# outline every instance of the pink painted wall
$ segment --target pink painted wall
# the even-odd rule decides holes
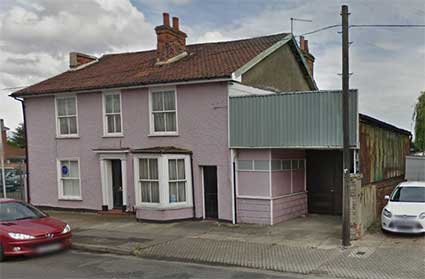
[[[272,171],[272,196],[277,197],[291,193],[291,182],[292,184],[292,190],[294,193],[299,192],[304,192],[304,185],[305,176],[304,169],[300,169],[298,170],[290,170]],[[272,149],[271,152],[272,160],[295,159],[305,159],[305,151],[303,150]]]
[[[245,196],[253,196],[270,197],[270,175],[269,171],[237,171],[238,179],[238,195]],[[266,149],[262,150],[253,150],[245,149],[243,150],[238,150],[238,160],[270,160],[270,151]]]
[[[270,158],[270,150],[268,149],[241,149],[243,150],[238,150],[238,151],[237,155],[239,160],[269,160]]]
[[[230,155],[227,140],[227,83],[211,83],[207,84],[177,86],[177,93],[179,137],[149,137],[149,122],[148,89],[135,89],[122,91],[123,122],[124,138],[103,138],[102,109],[102,97],[100,93],[86,93],[77,95],[78,102],[79,128],[80,139],[56,139],[54,101],[54,97],[27,98],[25,101],[27,112],[31,197],[33,204],[72,208],[82,208],[100,210],[102,203],[99,160],[93,149],[126,147],[131,148],[144,148],[156,146],[174,146],[193,150],[193,177],[196,211],[196,217],[202,217],[202,194],[200,165],[214,165],[218,166],[219,202],[219,219],[231,220],[231,191],[229,159]],[[79,157],[81,173],[82,201],[59,201],[57,191],[56,158]],[[129,197],[129,209],[134,205],[134,182],[132,157],[130,153],[127,162],[127,181]]]
[[[270,206],[271,204],[270,200],[255,199],[251,199],[237,198],[237,222],[240,223],[270,224],[271,224],[271,210]]]
[[[276,197],[288,194],[292,193],[291,192],[291,170],[285,170],[281,171],[272,171],[272,197]]]
[[[137,209],[136,212],[136,218],[139,219],[145,220],[164,221],[177,220],[181,219],[185,219],[193,217],[193,209],[191,208],[184,208],[180,209],[169,209],[165,210],[149,209]]]
[[[301,194],[296,194],[284,197],[278,198],[273,200],[273,223],[275,224],[279,223],[307,214],[307,193],[299,193]]]
[[[255,171],[257,172],[243,171],[238,171],[238,194],[242,196],[255,196],[270,197],[270,189],[269,178],[270,176],[268,172],[263,172]]]

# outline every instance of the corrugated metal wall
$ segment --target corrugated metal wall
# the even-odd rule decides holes
[[[342,98],[341,91],[310,91],[306,92],[285,93],[259,96],[230,97],[230,146],[235,148],[240,147],[271,147],[294,148],[342,148],[342,110],[341,106]],[[350,142],[352,146],[356,146],[358,133],[357,129],[358,117],[358,95],[357,90],[350,90]]]
[[[363,122],[360,122],[360,169],[363,176],[362,184],[365,185],[400,176],[404,176],[405,170],[405,159],[410,150],[410,140],[409,135],[380,127],[376,125]]]

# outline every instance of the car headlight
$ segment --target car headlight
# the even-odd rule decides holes
[[[419,215],[419,219],[425,219],[425,212],[423,212]]]
[[[71,227],[67,224],[64,229],[63,228],[62,234],[65,234],[71,231]]]
[[[28,240],[33,239],[36,237],[27,234],[17,233],[9,232],[11,233],[8,233],[9,236],[14,239],[19,240]]]
[[[393,217],[392,216],[392,213],[388,210],[385,208],[384,207],[383,214],[383,215],[389,218]]]

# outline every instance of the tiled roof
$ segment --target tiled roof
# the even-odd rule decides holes
[[[259,54],[287,36],[287,32],[279,34],[234,41],[187,45],[187,51],[189,55],[173,63],[162,65],[156,65],[156,55],[155,50],[128,53],[104,55],[95,63],[75,71],[68,71],[13,93],[12,96],[22,96],[36,94],[64,92],[119,87],[186,81],[222,78],[230,78],[231,74]]]

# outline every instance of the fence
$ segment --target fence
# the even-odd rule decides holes
[[[26,201],[26,183],[25,168],[23,164],[19,164],[12,167],[6,167],[5,170],[6,197],[8,198]],[[0,198],[4,198],[2,173],[0,170]]]
[[[425,156],[407,156],[406,159],[406,179],[412,181],[425,181]]]

